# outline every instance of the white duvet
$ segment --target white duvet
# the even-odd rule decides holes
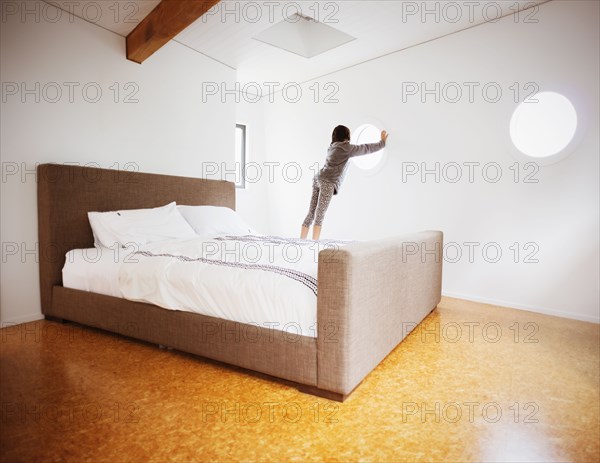
[[[81,275],[96,276],[97,284],[104,291],[96,291],[136,301],[146,302],[168,309],[188,311],[267,328],[280,330],[316,338],[317,267],[319,251],[326,247],[343,246],[340,242],[328,243],[260,236],[244,236],[165,241],[148,244],[112,259],[103,257],[102,263],[82,262],[84,250],[69,252],[63,274],[63,283],[66,287],[94,291],[94,284]],[[88,267],[95,264],[93,273]],[[87,265],[89,270],[81,271]]]

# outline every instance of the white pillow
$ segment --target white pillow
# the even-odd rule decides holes
[[[143,245],[148,243],[172,239],[191,239],[197,236],[194,231],[177,210],[176,202],[173,202],[165,206],[151,209],[126,210],[106,212],[88,212],[88,217],[94,236],[96,246],[112,247],[116,243],[121,247],[131,244]]]
[[[236,212],[231,209],[225,207],[207,206],[180,206],[178,208],[181,214],[199,236],[208,237],[213,237],[227,235],[240,236],[257,234]]]

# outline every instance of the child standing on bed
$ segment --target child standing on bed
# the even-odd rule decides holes
[[[350,144],[350,131],[347,127],[340,125],[334,129],[332,136],[332,142],[329,147],[324,167],[316,174],[313,180],[312,195],[309,211],[303,223],[301,231],[301,238],[306,239],[311,225],[314,219],[313,240],[319,240],[324,216],[333,195],[337,195],[346,173],[349,159],[353,157],[377,152],[385,147],[388,134],[385,130],[381,132],[381,141],[377,143],[358,145]]]

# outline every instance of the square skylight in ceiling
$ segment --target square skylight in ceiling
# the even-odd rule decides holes
[[[256,40],[299,55],[307,58],[311,58],[349,42],[355,40],[355,38],[332,27],[308,17],[297,14],[294,15],[274,25],[253,37]]]

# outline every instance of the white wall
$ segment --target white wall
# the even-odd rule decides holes
[[[542,5],[537,15],[538,23],[515,23],[512,16],[474,28],[330,75],[316,82],[322,90],[329,81],[339,86],[338,103],[331,104],[313,101],[312,81],[303,86],[303,97],[298,103],[289,103],[278,93],[274,103],[265,103],[265,128],[267,135],[267,159],[281,163],[300,162],[305,172],[299,183],[291,183],[280,177],[269,189],[271,233],[295,236],[308,206],[312,173],[308,166],[324,159],[332,128],[340,123],[355,127],[365,121],[379,120],[391,134],[384,167],[374,175],[351,169],[339,196],[334,198],[323,229],[323,237],[370,239],[424,229],[443,229],[446,242],[458,243],[464,256],[456,263],[445,262],[443,288],[444,294],[591,321],[599,322],[599,235],[598,32],[598,2],[552,2]],[[510,87],[517,81],[522,88],[528,82],[536,82],[541,90],[560,91],[574,102],[580,119],[580,133],[569,157],[553,165],[540,167],[536,183],[513,182],[510,167],[517,161],[522,175],[528,172],[509,139],[508,125],[516,104]],[[449,163],[479,162],[473,183],[469,183],[467,166],[463,166],[463,179],[456,183],[412,176],[403,182],[401,172],[412,162],[425,162],[428,168]],[[403,82],[426,82],[428,87],[457,81],[466,92],[458,103],[432,100],[423,104],[419,96],[407,97],[403,103]],[[488,82],[498,83],[504,94],[497,103],[488,103],[483,97],[480,89]],[[495,161],[503,171],[501,180],[493,184],[482,177],[481,166]],[[497,263],[488,263],[482,256],[483,245],[496,242],[504,254]],[[523,263],[531,248],[523,249],[529,241],[538,246],[537,263]],[[481,83],[470,103],[464,81]],[[479,242],[473,262],[469,262],[467,242]],[[510,247],[516,242],[521,246],[517,264]]]
[[[107,168],[133,163],[139,171],[201,177],[203,162],[231,162],[234,150],[233,134],[236,116],[235,102],[224,104],[217,100],[202,101],[202,81],[234,81],[236,72],[175,42],[170,42],[142,65],[125,60],[125,38],[76,18],[71,22],[65,12],[59,22],[51,23],[43,18],[54,18],[54,14],[41,15],[38,21],[30,14],[23,23],[19,14],[8,16],[1,26],[1,57],[0,68],[4,99],[1,111],[1,155],[3,175],[1,187],[1,239],[3,244],[0,305],[2,323],[19,322],[40,318],[38,266],[35,255],[12,254],[12,243],[18,243],[19,251],[34,249],[37,238],[36,185],[34,176],[30,174],[21,179],[22,162],[27,170],[42,162],[66,162],[91,163]],[[10,82],[23,83],[32,90],[39,81],[41,90],[46,86],[45,100],[43,89],[38,104],[34,95],[27,95],[23,104],[20,93],[11,96]],[[88,83],[99,85],[103,93],[97,104],[86,102],[81,89]],[[65,91],[55,104],[47,101],[56,98],[51,82],[56,82]],[[137,103],[125,103],[124,98],[133,89],[137,89]],[[65,81],[78,83],[71,103]],[[115,104],[113,91],[109,87],[116,82],[121,88]],[[17,2],[32,9],[35,2]],[[40,8],[52,8],[40,2]],[[96,98],[91,89],[88,97]],[[133,86],[123,88],[129,81]],[[16,165],[19,171],[12,175]]]

